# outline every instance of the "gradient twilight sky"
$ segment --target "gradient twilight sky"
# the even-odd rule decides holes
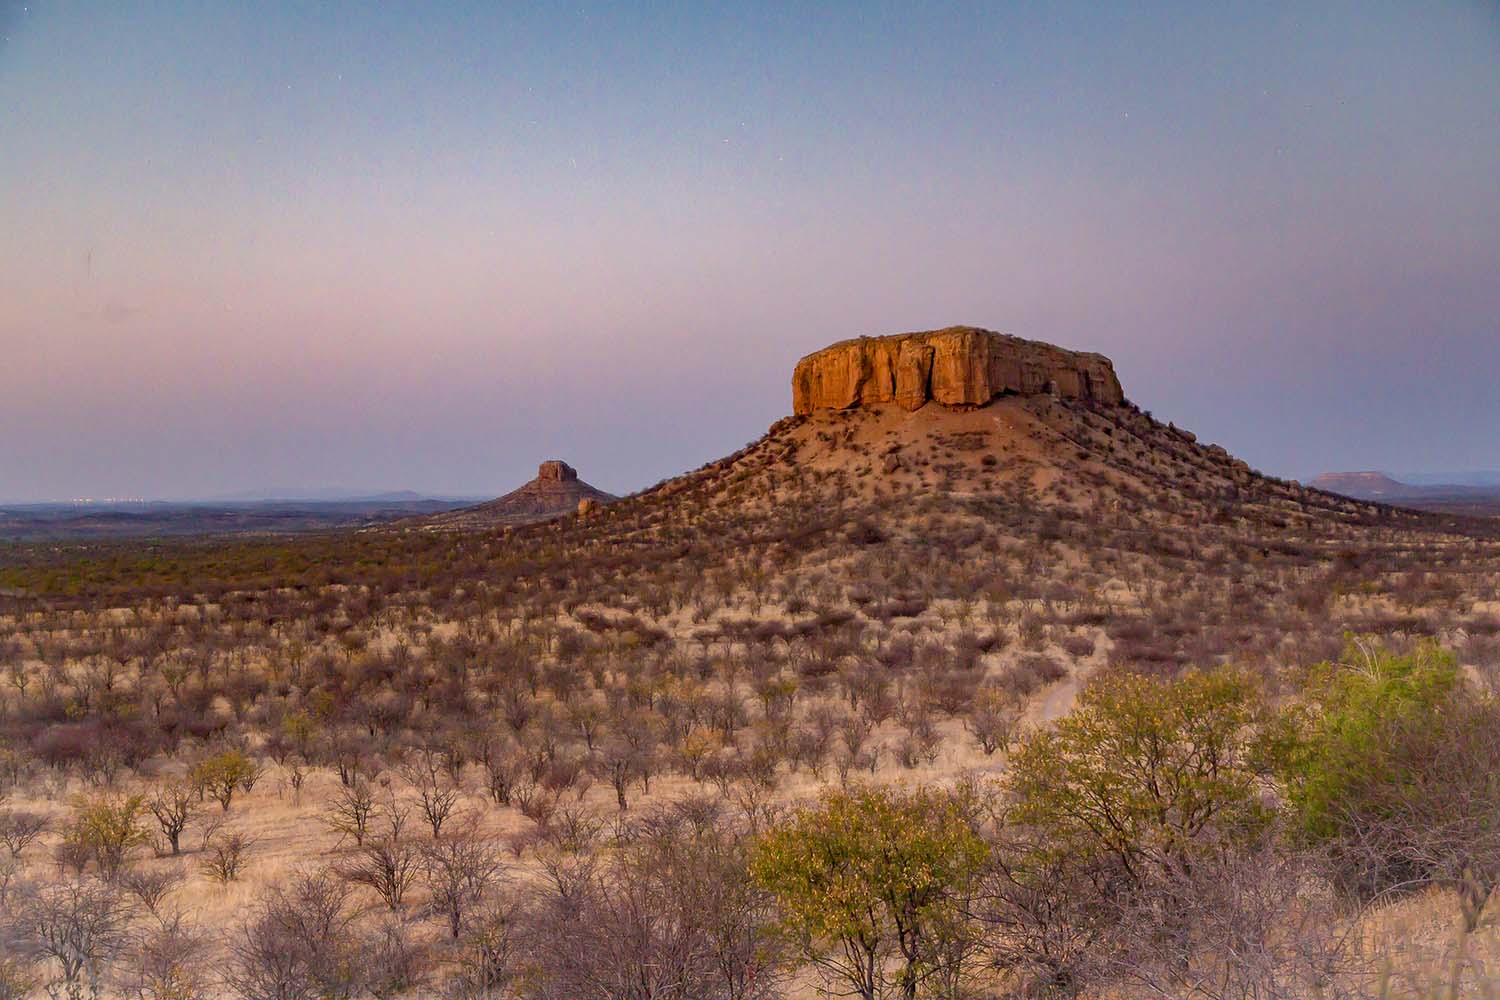
[[[1272,473],[1305,478],[1325,469],[1500,469],[1500,2],[1247,3],[1243,4],[604,4],[80,3],[0,0],[0,499],[205,496],[262,487],[330,486],[497,494],[532,476],[539,459],[563,456],[598,486],[623,493],[733,451],[790,410],[789,374],[799,356],[843,337],[970,323],[1112,356],[1131,399]]]

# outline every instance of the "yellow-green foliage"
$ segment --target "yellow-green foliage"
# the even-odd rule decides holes
[[[884,965],[896,959],[900,967],[896,977],[904,995],[930,970],[935,960],[935,938],[958,918],[956,903],[986,861],[987,847],[970,820],[970,810],[960,794],[927,789],[906,792],[884,789],[827,793],[816,807],[804,810],[784,825],[765,834],[756,845],[750,865],[752,878],[776,898],[785,928],[799,941],[810,959],[849,981],[861,995],[871,996],[886,982]]]
[[[230,806],[234,792],[245,783],[253,780],[258,773],[258,768],[246,755],[237,750],[228,750],[201,761],[192,771],[192,780],[227,811]]]
[[[1370,645],[1351,648],[1343,664],[1323,664],[1311,671],[1303,702],[1292,709],[1278,761],[1290,808],[1303,836],[1325,847],[1338,880],[1346,889],[1367,897],[1440,883],[1457,889],[1467,929],[1473,930],[1500,880],[1500,700],[1466,681],[1449,655],[1430,643],[1401,656]]]
[[[106,795],[78,801],[64,834],[65,843],[77,857],[86,857],[93,860],[104,873],[114,873],[123,865],[130,851],[149,839],[143,825],[145,799],[142,794],[124,796]]]
[[[1403,656],[1375,645],[1350,645],[1342,663],[1323,663],[1311,669],[1304,685],[1304,700],[1289,711],[1278,763],[1290,805],[1306,832],[1318,840],[1336,835],[1342,818],[1360,810],[1357,799],[1375,789],[1399,784],[1408,778],[1399,772],[1403,762],[1391,753],[1393,743],[1408,731],[1442,731],[1445,716],[1462,692],[1460,675],[1451,655],[1430,642]]]
[[[1258,793],[1257,734],[1263,711],[1259,688],[1251,676],[1227,669],[1189,673],[1170,681],[1123,672],[1105,674],[1086,686],[1073,713],[1026,739],[1014,755],[1009,783],[1013,799],[1011,821],[1036,829],[1047,849],[1069,856],[1110,856],[1137,877],[1142,866],[1179,854],[1203,839],[1246,838],[1260,830],[1270,817]]]

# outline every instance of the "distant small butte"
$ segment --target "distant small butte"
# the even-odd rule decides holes
[[[536,478],[515,490],[497,499],[429,519],[430,523],[442,526],[459,527],[518,525],[548,520],[570,513],[589,514],[600,506],[615,501],[616,497],[581,480],[575,468],[563,460],[553,459],[541,463]]]

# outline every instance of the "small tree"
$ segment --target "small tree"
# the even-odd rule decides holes
[[[1258,793],[1257,727],[1262,711],[1258,688],[1248,676],[1225,669],[1207,673],[1191,672],[1177,680],[1161,680],[1119,671],[1095,679],[1082,693],[1075,711],[1024,741],[1013,757],[1009,783],[1014,802],[1009,819],[1037,831],[1046,850],[1076,857],[1104,855],[1113,861],[1127,880],[1137,882],[1199,848],[1231,840],[1251,840],[1271,818]]]
[[[147,801],[147,805],[170,846],[170,852],[173,856],[180,854],[180,838],[196,810],[197,795],[193,786],[186,782],[171,782],[156,789]]]
[[[626,740],[612,739],[603,744],[590,762],[595,773],[607,779],[615,791],[618,808],[622,811],[628,809],[627,793],[630,785],[640,777],[642,770],[640,752]]]
[[[228,750],[201,761],[192,772],[193,781],[208,795],[219,803],[223,810],[227,811],[236,791],[253,785],[260,773],[260,766],[239,750]]]
[[[431,829],[434,838],[440,837],[443,826],[453,814],[460,800],[461,790],[452,776],[442,765],[442,758],[434,751],[420,751],[402,767],[402,773],[415,789],[420,810]]]
[[[147,841],[148,837],[142,825],[145,802],[143,795],[105,795],[78,802],[64,835],[64,849],[75,856],[92,859],[106,878],[112,878],[122,867],[133,849]]]
[[[961,801],[952,795],[925,789],[909,793],[875,790],[830,793],[817,805],[760,838],[749,865],[753,879],[775,896],[785,924],[810,962],[848,984],[863,1000],[874,1000],[893,987],[901,998],[914,998],[920,985],[938,969],[945,929],[960,919],[956,902],[983,865],[987,850]]]
[[[508,807],[511,803],[511,794],[522,774],[524,766],[519,754],[506,742],[495,740],[484,744],[480,762],[484,770],[486,789],[496,805]]]
[[[201,863],[200,869],[206,877],[223,885],[236,881],[243,872],[256,839],[237,831],[220,834],[206,844],[207,855]]]

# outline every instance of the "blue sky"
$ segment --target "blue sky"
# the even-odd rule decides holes
[[[790,368],[801,355],[842,337],[970,323],[1111,355],[1132,400],[1277,474],[1305,477],[1330,468],[1500,468],[1500,5],[1379,2],[1320,4],[621,4],[572,6],[503,4],[0,3],[0,498],[211,495],[278,484],[501,493],[556,455],[608,490],[631,490],[736,449],[790,409]]]

